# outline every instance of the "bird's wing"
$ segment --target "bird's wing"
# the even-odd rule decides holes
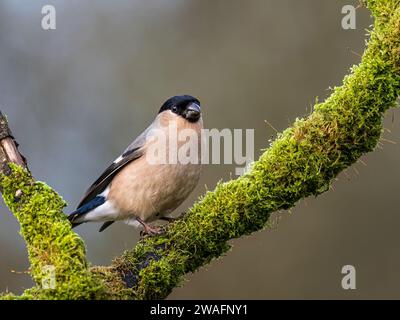
[[[105,190],[111,181],[114,177],[124,166],[133,161],[141,157],[143,153],[139,147],[138,149],[134,149],[128,154],[124,153],[125,156],[122,156],[117,162],[113,162],[102,174],[89,188],[86,192],[83,198],[79,203],[78,208],[79,208],[87,203]]]
[[[78,208],[83,206],[105,190],[111,181],[114,177],[124,166],[133,161],[139,158],[143,155],[144,151],[144,145],[146,141],[147,132],[152,128],[149,127],[137,138],[134,141],[124,152],[121,156],[108,167],[102,174],[89,188],[86,192],[83,198],[79,203]]]

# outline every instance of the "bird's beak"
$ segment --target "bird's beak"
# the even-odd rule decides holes
[[[201,114],[201,110],[199,105],[195,103],[191,103],[186,109],[185,114],[185,118],[190,121],[193,122],[197,121],[200,118]]]

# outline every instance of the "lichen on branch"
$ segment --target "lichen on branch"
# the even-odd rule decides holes
[[[188,212],[183,218],[167,226],[164,235],[142,238],[133,249],[126,252],[107,267],[90,267],[86,261],[83,242],[71,229],[62,212],[65,203],[55,192],[43,183],[35,182],[27,170],[11,165],[11,175],[1,174],[0,184],[3,189],[3,197],[21,225],[21,233],[26,242],[32,267],[31,271],[37,285],[19,297],[7,295],[3,298],[47,299],[51,298],[72,299],[163,299],[179,284],[186,273],[193,272],[213,259],[222,255],[229,249],[228,241],[265,228],[272,212],[293,207],[299,200],[312,195],[316,196],[328,190],[334,178],[343,170],[354,163],[361,155],[374,150],[381,134],[383,117],[386,110],[394,106],[400,92],[400,0],[370,0],[364,2],[372,12],[375,19],[374,28],[370,33],[368,45],[360,64],[352,68],[350,75],[346,76],[342,86],[333,89],[331,96],[325,102],[315,105],[313,113],[309,117],[296,120],[292,126],[279,135],[270,146],[253,165],[250,171],[238,179],[218,184],[214,191],[207,192]],[[50,290],[41,288],[43,266],[49,264],[56,266],[57,288]]]

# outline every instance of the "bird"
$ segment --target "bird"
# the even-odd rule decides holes
[[[98,231],[102,232],[116,221],[122,221],[129,225],[137,227],[143,226],[143,234],[153,235],[161,233],[163,229],[149,224],[157,220],[173,220],[168,215],[176,209],[192,192],[198,183],[202,171],[201,156],[201,151],[204,147],[203,122],[201,108],[199,100],[189,95],[180,95],[171,97],[163,103],[155,119],[125,150],[100,176],[88,189],[79,203],[76,210],[69,215],[68,219],[74,227],[87,222],[104,222]],[[191,155],[191,161],[180,161],[180,148],[187,150],[198,150]],[[182,134],[188,135],[183,139],[179,138]],[[175,135],[171,127],[176,129]]]

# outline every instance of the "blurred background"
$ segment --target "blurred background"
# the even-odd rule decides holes
[[[339,85],[351,66],[358,63],[364,49],[366,29],[372,22],[365,8],[357,9],[357,30],[342,30],[341,23],[343,6],[357,1],[305,0],[172,0],[60,1],[0,0],[0,104],[36,178],[46,182],[61,194],[70,205],[65,212],[73,210],[87,187],[154,118],[163,101],[173,95],[186,93],[199,97],[203,107],[205,126],[209,128],[255,128],[256,158],[276,133],[263,120],[268,120],[277,130],[284,130],[297,117],[307,114],[316,98],[323,99],[329,94],[328,87]],[[233,249],[226,256],[186,277],[186,281],[169,296],[175,299],[371,298],[400,298],[400,198],[398,194],[400,175],[400,113],[391,109],[386,116],[384,138],[398,143],[382,142],[384,147],[369,155],[337,178],[332,190],[319,197],[302,200],[293,210],[276,215],[277,227],[232,241]],[[33,284],[28,275],[23,273],[29,266],[24,242],[18,233],[19,225],[2,202],[0,210],[0,291],[19,293]],[[138,241],[139,231],[118,222],[102,234],[94,224],[83,225],[76,230],[85,240],[90,261],[94,264],[106,264]],[[231,165],[208,165],[196,190],[177,212],[185,210],[207,187],[212,190],[219,179],[228,180],[235,171]],[[57,30],[45,31],[41,29],[42,5],[54,4],[57,15]],[[342,265],[355,265],[357,273],[357,289],[346,291],[341,288]]]

